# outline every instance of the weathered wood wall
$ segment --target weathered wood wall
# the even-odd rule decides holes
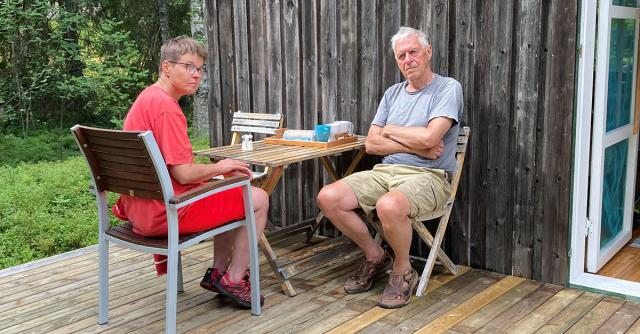
[[[434,50],[433,68],[435,72],[454,77],[462,83],[465,95],[465,124],[472,128],[471,142],[454,215],[448,232],[447,247],[456,262],[479,268],[557,283],[565,283],[567,268],[570,167],[572,159],[572,128],[577,0],[554,1],[532,0],[485,1],[475,0],[387,1],[287,0],[211,0],[207,2],[209,16],[210,118],[212,122],[211,141],[213,145],[228,144],[231,113],[237,110],[259,112],[284,112],[288,128],[311,128],[314,124],[336,120],[354,121],[356,132],[365,134],[384,90],[401,79],[388,41],[401,24],[423,29],[431,38]],[[281,184],[272,197],[270,218],[273,226],[286,226],[315,216],[317,210],[314,200],[320,183],[327,179],[314,161],[289,167]],[[377,159],[370,157],[361,166],[367,169]],[[337,163],[343,166],[350,157],[341,157]]]

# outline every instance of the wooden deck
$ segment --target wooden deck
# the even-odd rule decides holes
[[[346,277],[357,265],[357,261],[338,267],[328,264],[297,276],[291,281],[299,294],[293,298],[285,297],[263,259],[261,265],[262,289],[267,297],[262,316],[257,317],[244,310],[237,309],[213,293],[200,288],[198,284],[212,257],[211,243],[203,243],[183,254],[185,290],[178,298],[178,331],[190,333],[233,333],[244,332],[267,333],[347,333],[351,332],[376,333],[416,332],[423,333],[534,333],[591,333],[640,332],[640,304],[602,295],[464,267],[458,276],[440,274],[431,279],[427,295],[398,310],[387,310],[376,307],[376,300],[385,283],[380,279],[369,293],[348,295],[343,292],[342,285]],[[97,325],[97,254],[93,252],[54,262],[0,278],[0,333],[51,333],[100,332],[115,333],[136,332],[155,333],[162,332],[164,323],[165,278],[156,277],[150,255],[114,247],[111,251],[110,322],[103,326]],[[280,255],[301,248],[304,235],[297,235],[272,244]]]

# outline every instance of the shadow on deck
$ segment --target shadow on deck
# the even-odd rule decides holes
[[[183,254],[185,292],[178,295],[178,332],[199,333],[233,333],[244,332],[269,333],[349,333],[359,331],[367,333],[428,332],[469,333],[474,332],[497,333],[545,333],[640,332],[640,304],[602,295],[464,267],[459,275],[439,274],[430,279],[427,295],[413,299],[408,306],[393,311],[376,307],[377,299],[386,282],[379,279],[370,292],[356,295],[345,295],[341,285],[359,263],[349,263],[337,267],[330,264],[315,268],[295,277],[292,282],[299,294],[292,298],[284,296],[263,257],[261,263],[261,284],[266,300],[261,317],[252,316],[247,310],[237,309],[215,294],[199,287],[199,281],[212,259],[212,244],[208,242],[191,248]],[[112,246],[110,260],[110,323],[102,326],[97,324],[97,252],[79,253],[73,257],[56,258],[39,266],[0,277],[0,333],[144,332],[158,333],[164,330],[165,277],[156,277],[150,255]],[[278,254],[285,254],[303,247],[304,235],[296,235],[273,244]]]

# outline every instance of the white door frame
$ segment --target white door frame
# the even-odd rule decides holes
[[[593,274],[585,271],[586,241],[587,231],[588,194],[590,159],[591,129],[591,116],[593,92],[593,77],[595,54],[597,0],[583,0],[581,4],[580,39],[580,49],[578,63],[578,74],[575,125],[576,132],[572,192],[571,231],[569,280],[570,284],[633,297],[640,298],[640,283]]]

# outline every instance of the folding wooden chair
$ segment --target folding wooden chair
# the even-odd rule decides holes
[[[231,145],[241,143],[241,137],[243,133],[252,134],[258,133],[274,135],[276,129],[282,128],[283,122],[283,115],[280,113],[275,114],[263,113],[250,113],[239,111],[234,113],[233,117],[231,130],[232,134]],[[253,174],[254,185],[259,186],[261,181],[269,172],[269,167],[265,167],[264,171],[254,171]]]
[[[85,156],[92,176],[93,188],[96,192],[99,220],[99,324],[108,323],[108,243],[112,242],[125,247],[149,253],[166,255],[168,258],[165,333],[175,333],[176,321],[177,291],[184,292],[180,256],[181,251],[206,239],[235,228],[246,226],[248,230],[252,295],[252,305],[251,312],[258,316],[261,312],[259,290],[259,276],[257,240],[250,182],[248,176],[236,176],[209,183],[182,194],[175,196],[168,170],[151,131],[135,132],[98,129],[76,125],[71,130],[81,151]],[[242,186],[245,211],[245,219],[233,222],[198,234],[183,236],[178,234],[178,216],[177,209],[214,194],[238,186]],[[107,205],[107,191],[143,198],[163,201],[166,206],[168,226],[168,238],[150,238],[135,234],[130,223],[109,229],[109,209]]]
[[[454,275],[458,272],[458,268],[440,247],[443,239],[452,209],[457,191],[464,162],[470,130],[470,127],[463,127],[460,131],[457,143],[456,164],[456,171],[451,180],[451,193],[449,199],[443,207],[424,216],[418,217],[412,221],[412,227],[420,237],[430,248],[429,254],[427,258],[417,258],[426,261],[426,263],[421,275],[416,293],[416,296],[422,296],[426,290],[427,284],[437,258],[447,271]],[[383,236],[381,224],[376,216],[368,220],[377,232],[376,239],[380,241]],[[423,222],[429,220],[437,219],[439,218],[437,230],[434,237],[428,230]]]

